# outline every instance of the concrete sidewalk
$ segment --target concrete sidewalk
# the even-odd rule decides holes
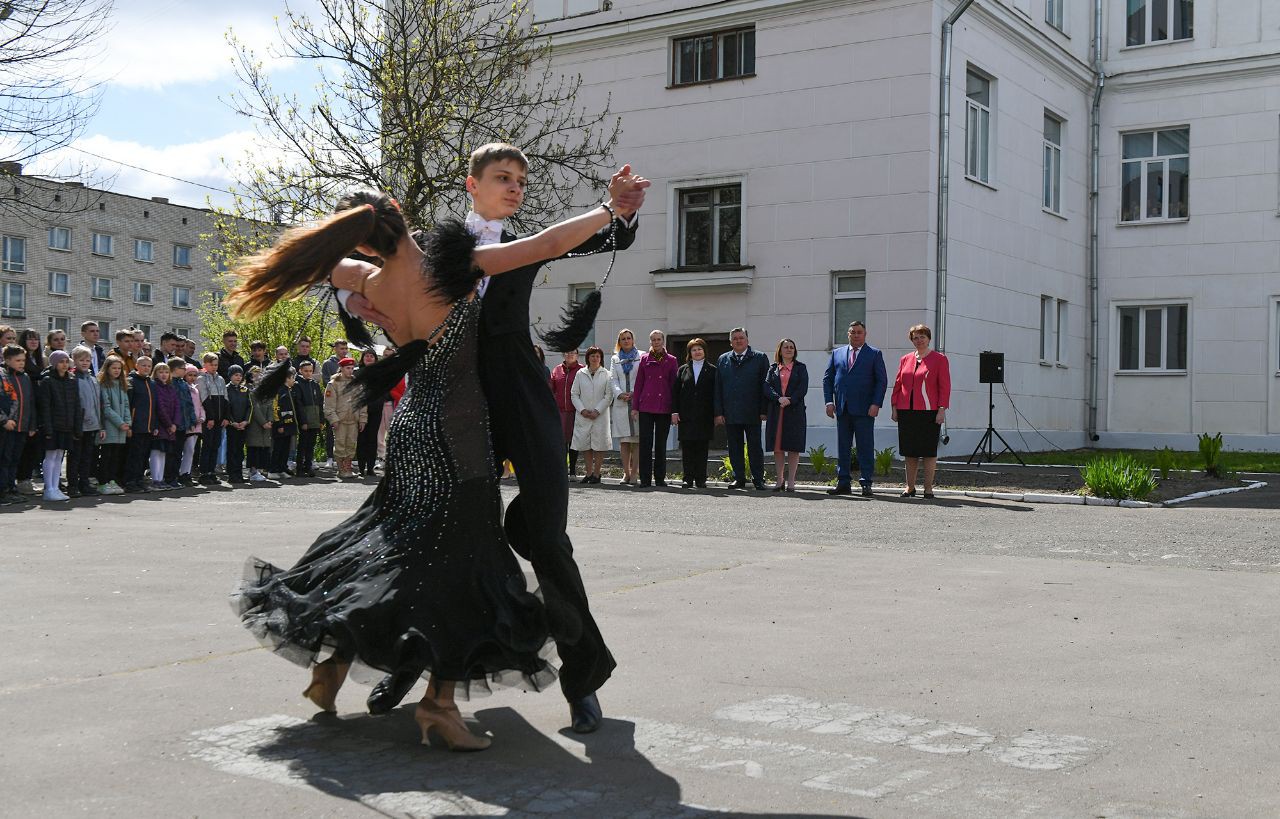
[[[495,739],[493,749],[470,757],[419,746],[408,707],[380,719],[362,714],[365,687],[355,683],[341,695],[339,718],[317,718],[299,695],[308,673],[257,647],[231,615],[226,599],[248,554],[287,564],[344,511],[360,501],[367,487],[325,485],[230,492],[5,516],[1,633],[9,661],[0,673],[0,765],[7,788],[0,812],[4,816],[347,815],[688,816],[1275,816],[1280,808],[1274,772],[1280,763],[1280,648],[1275,574],[1259,571],[1207,571],[1162,563],[902,548],[902,532],[928,530],[989,540],[1064,541],[1099,525],[1119,525],[1134,552],[1160,552],[1168,535],[1145,510],[1018,510],[998,503],[948,507],[833,500],[859,543],[796,534],[796,524],[818,513],[810,501],[725,493],[703,496],[574,490],[574,541],[598,618],[621,667],[601,693],[608,724],[586,739],[563,731],[568,713],[558,694],[502,693],[464,706]],[[1217,526],[1231,538],[1230,511],[1164,510],[1191,531]]]

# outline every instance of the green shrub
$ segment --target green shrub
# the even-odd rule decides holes
[[[734,474],[729,456],[727,454],[722,457],[719,479],[725,482],[732,482],[734,479]],[[745,479],[748,474],[752,474],[748,451],[744,443],[742,456],[743,460],[743,475]]]
[[[835,467],[835,463],[826,452],[824,444],[809,448],[808,453],[810,463],[817,477],[821,480],[834,472]]]
[[[1141,500],[1155,490],[1157,483],[1149,468],[1130,455],[1122,453],[1114,456],[1102,456],[1089,461],[1081,470],[1082,477],[1090,493],[1097,497],[1121,500]]]
[[[1177,462],[1176,454],[1170,447],[1166,446],[1155,451],[1153,460],[1155,469],[1159,472],[1160,478],[1163,481],[1168,479],[1171,471],[1175,469]]]
[[[1205,474],[1215,477],[1224,477],[1222,453],[1223,442],[1221,433],[1211,436],[1207,433],[1203,433],[1198,436],[1200,455]]]
[[[876,474],[883,476],[888,476],[891,471],[895,448],[891,447],[876,452],[874,457],[875,469]]]

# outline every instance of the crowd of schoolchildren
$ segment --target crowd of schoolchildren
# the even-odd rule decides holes
[[[384,443],[384,401],[375,401],[370,409],[358,407],[352,383],[356,368],[345,341],[333,342],[333,356],[321,363],[311,357],[311,340],[300,338],[295,355],[282,346],[269,359],[265,342],[253,341],[247,361],[237,352],[238,334],[226,332],[221,350],[195,358],[195,342],[166,332],[155,349],[136,329],[119,330],[110,350],[99,344],[97,324],[84,322],[81,342],[68,351],[65,332],[53,331],[42,341],[38,332],[0,325],[3,368],[0,372],[0,505],[24,504],[32,479],[41,480],[44,501],[65,501],[80,496],[155,492],[222,483],[217,473],[224,467],[226,481],[234,485],[317,476],[314,454],[324,434],[326,466],[337,466],[339,479],[375,476]],[[287,361],[288,377],[275,395],[260,400],[253,391],[272,363]],[[361,366],[378,361],[377,353],[370,349],[361,354]],[[384,400],[398,401],[403,384]]]

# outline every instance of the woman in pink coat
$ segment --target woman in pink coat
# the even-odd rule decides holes
[[[909,336],[915,350],[901,358],[892,393],[892,419],[899,424],[899,448],[905,459],[906,486],[902,497],[912,497],[916,495],[915,485],[919,461],[924,460],[924,498],[932,498],[939,436],[949,403],[951,386],[948,359],[941,352],[930,350],[931,330],[924,323],[910,327]]]

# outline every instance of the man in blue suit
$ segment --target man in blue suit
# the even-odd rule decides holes
[[[874,466],[874,425],[887,389],[887,375],[882,352],[866,343],[866,328],[862,321],[853,321],[848,328],[849,344],[838,347],[832,352],[823,380],[827,416],[837,419],[838,434],[838,479],[836,487],[827,492],[833,495],[852,495],[850,448],[856,443],[863,496],[872,496],[872,482]]]

